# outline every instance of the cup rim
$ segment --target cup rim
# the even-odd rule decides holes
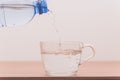
[[[84,43],[81,41],[40,41],[40,43]]]

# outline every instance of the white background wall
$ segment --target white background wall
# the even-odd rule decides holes
[[[116,60],[114,61],[120,60],[120,0],[48,0],[49,9],[53,11],[56,20],[55,23],[60,32],[62,39],[62,40],[79,41],[81,41],[86,43],[90,43],[95,46],[96,52],[96,56],[91,60],[102,60],[111,61]],[[4,61],[5,60],[39,60],[41,59],[39,45],[39,41],[48,40],[58,40],[58,38],[52,25],[52,17],[46,14],[44,15],[39,16],[37,15],[32,21],[32,22],[23,26],[0,28],[0,60]]]

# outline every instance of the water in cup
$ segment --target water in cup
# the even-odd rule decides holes
[[[81,50],[65,50],[61,51],[51,52],[46,52],[42,53],[42,59],[43,57],[42,61],[43,59],[44,66],[48,75],[64,76],[67,76],[75,74],[77,72],[80,62]]]

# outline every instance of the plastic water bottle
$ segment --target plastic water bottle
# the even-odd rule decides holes
[[[47,4],[45,0],[35,0],[37,1],[29,0],[0,0],[0,25],[1,27],[10,26],[22,25],[27,23],[30,22],[35,15],[36,14],[40,14],[47,13],[49,11],[47,7]]]

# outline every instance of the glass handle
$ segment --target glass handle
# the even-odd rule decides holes
[[[90,56],[86,58],[84,62],[83,63],[88,61],[95,56],[95,50],[92,45],[88,44],[83,44],[82,49],[89,48],[93,51],[92,52]]]

